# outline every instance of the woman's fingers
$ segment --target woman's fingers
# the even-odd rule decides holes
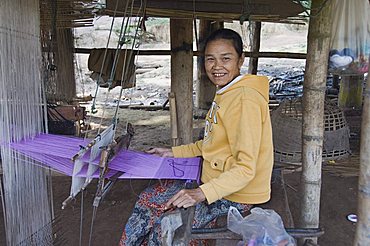
[[[174,201],[176,201],[181,195],[182,190],[180,191],[173,196],[173,197],[169,199],[165,206],[167,209],[171,207],[172,206],[176,206],[174,205]]]
[[[168,208],[172,206],[178,207],[182,207],[186,208],[192,206],[193,206],[205,200],[205,196],[201,189],[197,188],[198,189],[185,189],[180,191],[171,198],[166,204],[166,208]]]
[[[173,154],[172,149],[168,148],[154,148],[147,150],[146,153],[151,154],[152,154],[163,157],[173,157]]]
[[[152,148],[148,150],[145,150],[146,153],[153,154],[156,152],[156,148]]]
[[[172,150],[168,150],[170,151],[163,152],[161,156],[162,157],[174,157]]]

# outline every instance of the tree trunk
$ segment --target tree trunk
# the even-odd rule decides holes
[[[368,76],[366,87],[364,95],[364,103],[362,115],[361,137],[360,158],[360,172],[359,179],[358,202],[358,219],[356,231],[354,244],[352,245],[361,246],[370,245],[370,147],[369,149],[370,143],[370,76]]]
[[[184,144],[191,143],[193,139],[193,83],[193,23],[191,19],[171,19],[170,22],[171,50],[171,92],[175,93],[176,99],[177,124],[178,144]]]
[[[306,228],[319,226],[319,215],[320,203],[321,181],[322,151],[323,144],[324,122],[324,105],[328,60],[330,37],[330,13],[331,9],[330,2],[323,0],[314,0],[312,3],[312,9],[309,27],[307,56],[303,94],[303,115],[302,138],[302,156],[301,195],[301,205],[299,223],[300,227]],[[317,12],[324,3],[322,10],[318,14]]]

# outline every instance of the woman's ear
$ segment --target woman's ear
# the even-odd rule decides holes
[[[245,59],[245,55],[243,52],[239,59],[238,66],[240,70],[243,64]]]

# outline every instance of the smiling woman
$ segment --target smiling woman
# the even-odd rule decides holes
[[[252,205],[267,202],[270,198],[270,184],[273,162],[272,134],[268,103],[269,95],[268,80],[265,76],[247,75],[240,75],[240,69],[244,60],[241,37],[235,31],[228,29],[220,29],[210,35],[205,44],[205,69],[208,77],[218,88],[212,105],[206,117],[204,138],[192,144],[178,146],[171,149],[163,148],[155,148],[147,152],[160,156],[191,157],[199,156],[203,157],[201,181],[199,188],[193,189],[185,189],[184,181],[170,181],[147,188],[140,196],[136,204],[132,215],[127,222],[119,245],[139,245],[148,241],[150,245],[161,245],[161,219],[164,212],[175,208],[195,206],[195,215],[192,227],[211,227],[219,216],[227,214],[230,206],[236,207],[241,213],[248,212]]]
[[[213,36],[209,37],[206,43],[205,56],[205,68],[207,75],[212,82],[219,88],[225,86],[235,78],[240,75],[240,70],[245,58],[242,49],[242,44],[241,40],[235,39],[231,39],[233,38],[232,34],[240,36],[231,32],[231,36],[228,32],[227,34],[214,32]]]

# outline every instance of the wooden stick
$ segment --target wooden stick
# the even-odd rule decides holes
[[[178,135],[177,118],[176,101],[175,94],[176,93],[173,92],[169,93],[170,114],[171,130],[172,146],[177,146],[178,139]]]

